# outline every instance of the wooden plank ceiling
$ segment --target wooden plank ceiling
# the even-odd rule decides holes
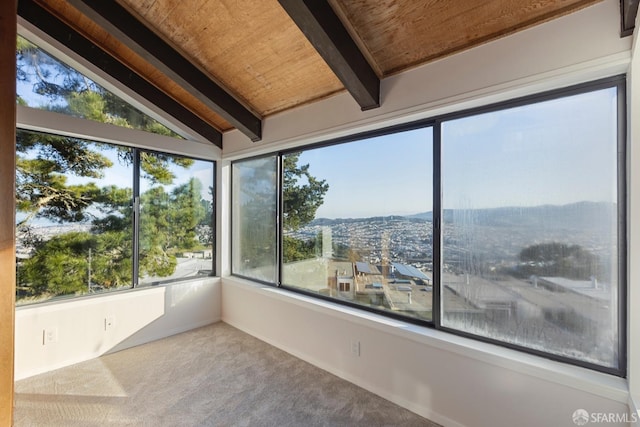
[[[34,2],[83,35],[197,116],[222,133],[237,127],[255,141],[260,139],[260,120],[268,116],[331,96],[347,89],[354,97],[354,108],[368,109],[377,106],[376,89],[380,79],[587,7],[601,0],[393,0],[166,0],[119,0],[106,7],[102,0],[24,0]],[[118,27],[120,20],[112,18],[130,14],[134,28]],[[196,66],[190,74],[177,66],[183,58]],[[257,120],[257,129],[243,129],[243,117]],[[207,92],[207,85],[212,85],[225,93],[218,95]],[[149,42],[150,37],[136,36],[148,31],[160,41]],[[161,43],[163,47],[159,53],[154,53],[154,46]],[[232,101],[218,100],[220,96],[228,96]],[[167,58],[162,58],[164,50],[171,52]]]

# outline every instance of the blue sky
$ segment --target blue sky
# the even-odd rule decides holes
[[[582,201],[615,202],[616,166],[616,89],[607,89],[532,105],[455,120],[443,123],[443,208],[487,208],[505,206],[534,206],[546,204],[560,205]],[[334,218],[418,213],[432,210],[432,129],[426,128],[357,142],[304,151],[300,158],[302,164],[309,163],[312,175],[328,181],[330,188],[316,216]]]
[[[304,151],[300,158],[300,164],[310,163],[310,173],[320,179],[326,179],[330,187],[323,204],[318,210],[316,216],[333,218],[344,217],[362,217],[393,214],[404,215],[431,210],[432,190],[430,183],[432,179],[432,130],[427,128],[350,143]]]

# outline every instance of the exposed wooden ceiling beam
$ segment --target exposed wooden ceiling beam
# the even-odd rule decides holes
[[[634,30],[635,25],[635,21],[639,6],[640,0],[620,0],[621,4],[621,37],[632,35]]]
[[[73,29],[52,15],[32,0],[18,0],[18,15],[24,19],[42,30],[72,51],[86,59],[124,85],[156,105],[199,134],[206,138],[218,147],[222,148],[222,136],[221,132],[183,106],[107,53]]]
[[[362,108],[364,110],[380,107],[380,80],[329,4],[325,1],[315,0],[277,0],[289,15]]]
[[[232,125],[246,135],[253,141],[260,141],[262,134],[262,122],[260,118],[243,105],[223,87],[212,79],[158,35],[143,24],[126,9],[114,1],[94,0],[68,0],[70,4],[106,30],[117,39],[146,60],[155,67],[191,93],[200,101],[225,119]]]

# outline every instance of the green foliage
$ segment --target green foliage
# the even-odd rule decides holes
[[[170,276],[175,270],[177,263],[177,259],[166,251],[165,251],[160,244],[148,246],[142,250],[139,257],[140,267],[140,275],[144,276],[145,275],[165,277]]]
[[[131,234],[127,228],[122,231],[111,231],[102,233],[94,236],[96,248],[93,255],[93,268],[92,282],[107,289],[129,286],[132,282],[131,278],[132,270],[132,245]]]
[[[102,203],[102,209],[111,214],[92,221],[91,233],[72,232],[58,235],[44,242],[35,243],[34,255],[20,264],[19,285],[28,290],[29,295],[51,294],[58,295],[86,293],[88,289],[89,249],[92,255],[91,270],[92,289],[107,289],[131,284],[132,260],[131,237],[131,190],[109,186],[98,189],[93,203]],[[140,274],[164,277],[172,275],[177,264],[176,254],[181,251],[203,248],[195,231],[196,226],[210,213],[200,199],[201,185],[197,179],[191,179],[188,183],[176,187],[168,194],[162,186],[152,188],[141,195]],[[61,219],[54,215],[52,219]]]
[[[201,200],[200,204],[204,212],[202,218],[197,225],[198,235],[200,239],[200,243],[206,246],[211,247],[215,241],[214,234],[215,225],[212,221],[215,216],[214,200],[214,188],[210,186],[208,190],[209,197],[205,200]]]
[[[23,223],[36,216],[49,218],[60,222],[67,221],[79,222],[86,219],[85,211],[101,190],[95,184],[71,185],[67,184],[67,175],[77,175],[100,178],[102,169],[112,165],[107,158],[92,150],[89,143],[68,138],[22,132],[17,133],[16,184],[16,201],[17,211],[29,213]],[[30,152],[29,159],[21,153]]]
[[[92,290],[125,286],[132,284],[132,223],[131,190],[109,186],[100,188],[93,184],[83,186],[61,186],[61,191],[66,190],[72,193],[80,187],[92,188],[92,197],[87,199],[87,206],[103,211],[107,215],[91,220],[91,233],[72,232],[58,235],[46,241],[32,239],[28,242],[34,246],[33,256],[19,263],[18,282],[24,296],[82,294],[90,291],[89,280]],[[212,212],[203,201],[201,195],[202,186],[199,180],[192,178],[189,182],[174,188],[167,193],[163,186],[153,187],[141,195],[139,274],[166,277],[174,273],[177,263],[176,257],[180,252],[205,248],[196,232],[198,225],[212,221],[206,217]],[[54,220],[70,222],[87,218],[89,214],[82,208],[70,211],[73,215],[54,209],[57,205],[47,205],[38,213]],[[63,183],[65,176],[60,176]]]
[[[175,177],[173,173],[166,167],[166,161],[160,157],[146,153],[141,153],[141,168],[144,173],[144,178],[151,180],[153,182],[163,184],[168,184],[172,182]]]
[[[169,193],[165,192],[163,187],[153,187],[141,196],[140,245],[140,273],[164,277],[170,275],[174,272],[176,264],[176,253],[204,248],[196,235],[197,226],[206,218],[207,210],[201,202],[201,195],[202,184],[196,179],[192,178],[188,183],[176,187]]]
[[[113,166],[112,162],[98,151],[97,147],[106,148],[110,146],[80,139],[25,131],[17,132],[16,149],[19,159],[29,153],[31,158],[35,157],[42,160],[47,160],[51,162],[48,172],[63,173],[68,173],[80,176],[95,178],[103,177],[103,169]]]
[[[311,222],[315,217],[316,211],[322,204],[324,200],[324,196],[330,187],[325,180],[319,180],[310,174],[309,169],[309,164],[303,165],[298,165],[300,153],[293,153],[283,156],[283,192],[284,214],[284,226],[285,230],[294,230]]]
[[[283,189],[284,221],[283,226],[285,231],[296,230],[312,221],[315,217],[317,209],[322,205],[325,195],[329,188],[325,180],[319,180],[309,173],[309,164],[299,165],[300,153],[294,153],[283,156]],[[311,258],[317,256],[316,248],[321,242],[321,235],[314,239],[304,240],[298,239],[286,234],[283,239],[283,259],[285,263]]]
[[[142,177],[154,183],[165,184],[171,184],[175,177],[168,167],[169,164],[174,164],[183,168],[188,168],[192,166],[195,160],[189,158],[172,156],[168,154],[142,152],[140,153],[141,167],[143,173]]]
[[[35,217],[41,217],[60,222],[68,221],[77,222],[87,220],[86,210],[101,193],[101,189],[92,183],[77,185],[68,185],[68,177],[73,175],[91,178],[102,178],[104,169],[111,167],[113,163],[100,152],[108,148],[109,146],[74,138],[22,131],[18,131],[16,141],[16,205],[18,211],[29,214],[17,226],[22,227]]]
[[[36,246],[34,255],[20,263],[18,271],[18,284],[30,297],[43,294],[56,295],[82,294],[98,289],[121,287],[131,283],[131,252],[130,237],[127,233],[117,232],[109,232],[97,235],[85,232],[72,232],[58,235]]]
[[[349,246],[342,243],[334,243],[333,246],[333,254],[335,259],[342,260],[349,260],[350,256],[353,251]]]
[[[171,237],[170,246],[180,250],[196,249],[201,247],[195,231],[198,224],[205,219],[206,211],[205,207],[201,204],[201,197],[202,185],[199,180],[192,178],[189,182],[175,188],[171,192],[170,199],[172,208],[167,213],[170,223],[175,230],[170,233]]]
[[[311,239],[306,240],[298,239],[284,234],[283,239],[283,259],[285,263],[309,259],[319,256],[321,251],[322,239],[321,235]]]
[[[519,256],[521,263],[518,269],[518,273],[523,277],[527,277],[532,275],[543,276],[553,276],[562,277],[579,280],[588,280],[592,277],[599,277],[599,262],[598,257],[578,245],[569,245],[564,243],[552,242],[533,245],[527,247],[521,250]]]
[[[107,123],[129,128],[133,128],[150,132],[180,138],[177,134],[155,120],[141,112],[74,69],[52,57],[24,38],[18,36],[16,42],[17,80],[31,85],[33,94],[46,98],[46,108],[50,110],[103,123]],[[31,96],[24,94],[16,99],[20,105],[29,105],[28,100]]]
[[[67,101],[69,110],[80,117],[101,122],[108,122],[105,112],[105,101],[102,95],[95,91],[88,90],[81,92],[71,92],[68,96]]]

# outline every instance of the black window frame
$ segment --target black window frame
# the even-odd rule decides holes
[[[272,283],[263,281],[258,282],[336,304],[350,307],[456,335],[568,364],[625,378],[627,374],[627,255],[628,251],[627,230],[628,225],[627,206],[627,135],[626,74],[609,77],[472,108],[435,116],[430,118],[382,128],[252,157],[235,160],[232,164],[262,157],[276,156],[278,165],[278,182],[275,190],[278,201],[275,236],[278,253],[276,281]],[[609,88],[617,88],[617,237],[618,299],[617,303],[618,323],[617,337],[618,367],[613,368],[494,339],[447,327],[442,325],[442,304],[441,297],[443,233],[442,178],[442,124],[452,120],[520,107]],[[334,298],[291,286],[282,284],[283,258],[283,227],[282,220],[284,209],[282,198],[282,156],[290,153],[319,148],[428,127],[433,128],[433,236],[432,240],[433,266],[433,292],[432,321],[427,321]],[[254,281],[258,280],[234,273],[232,268],[231,275]]]

